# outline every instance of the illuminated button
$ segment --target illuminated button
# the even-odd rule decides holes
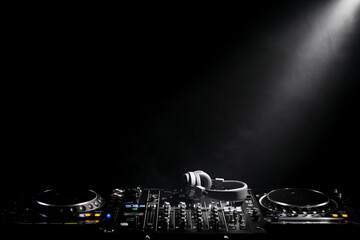
[[[109,221],[111,218],[111,214],[109,212],[106,216],[106,217]]]
[[[342,214],[342,217],[347,218],[348,216],[348,214]]]
[[[138,204],[133,204],[132,206],[135,208],[139,207],[138,206]]]
[[[100,217],[101,213],[95,213],[94,216],[96,217]]]
[[[144,208],[146,206],[144,205],[140,205],[140,208]]]
[[[332,217],[338,217],[338,214],[332,214]]]
[[[99,220],[85,220],[85,224],[93,224],[98,223],[101,221]]]
[[[126,208],[131,208],[131,205],[125,205]]]
[[[86,213],[85,215],[84,213],[85,217],[90,217],[92,215],[90,213]]]

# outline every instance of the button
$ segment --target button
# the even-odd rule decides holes
[[[118,193],[114,193],[110,195],[113,197],[121,198],[124,197],[124,194]]]
[[[114,191],[112,192],[123,193],[126,191],[124,189],[120,189],[116,188],[112,190]]]
[[[122,227],[127,227],[128,225],[128,223],[126,222],[121,222],[120,225]]]

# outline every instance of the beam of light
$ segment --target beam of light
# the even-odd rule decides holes
[[[296,39],[296,43],[290,43],[291,49],[291,53],[290,58],[283,67],[275,81],[268,91],[269,96],[265,104],[258,106],[255,121],[255,130],[262,134],[269,134],[269,131],[274,131],[272,124],[278,125],[279,115],[284,114],[286,115],[288,110],[291,110],[292,116],[281,119],[287,122],[281,123],[280,131],[286,131],[286,128],[296,128],[296,124],[309,107],[309,104],[321,94],[321,88],[328,84],[331,77],[326,75],[332,68],[337,67],[332,65],[336,59],[344,53],[348,36],[355,29],[356,16],[359,12],[360,0],[335,0],[320,9],[315,10],[304,19],[300,19],[301,27],[299,31],[303,34],[300,39]],[[291,26],[293,33],[299,25]],[[304,24],[308,24],[308,28],[304,30]]]
[[[265,79],[264,85],[255,90],[260,94],[255,96],[256,104],[250,108],[249,125],[240,125],[234,138],[229,140],[229,145],[241,150],[246,160],[256,159],[255,166],[260,166],[257,171],[267,171],[268,166],[279,171],[285,167],[294,168],[307,163],[299,159],[312,153],[306,152],[314,147],[322,132],[318,120],[322,120],[321,113],[315,116],[315,121],[313,122],[315,112],[324,106],[323,102],[329,89],[334,89],[347,79],[340,79],[331,75],[339,69],[347,69],[343,66],[339,66],[342,62],[341,58],[349,56],[347,45],[349,39],[358,31],[360,0],[334,0],[325,3],[301,15],[292,22],[286,23],[285,28],[280,29],[267,39],[271,41],[271,46],[277,48],[276,53],[282,52],[284,59],[276,58],[282,61],[272,64],[274,74]],[[311,127],[311,133],[306,128]],[[236,162],[240,160],[233,158]],[[307,143],[302,141],[312,141]]]
[[[286,93],[290,94],[294,93],[298,95],[304,93],[309,88],[317,87],[322,83],[316,82],[315,78],[321,75],[326,68],[337,55],[340,55],[347,37],[347,33],[352,32],[354,25],[356,12],[360,3],[360,0],[336,0],[322,11],[324,12],[314,13],[317,15],[311,21],[314,25],[307,35],[295,49],[295,56],[290,63],[289,66],[285,66],[287,70],[282,77],[281,87],[276,87],[280,90],[278,94]]]

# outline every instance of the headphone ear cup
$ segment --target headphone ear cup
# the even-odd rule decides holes
[[[212,181],[210,176],[206,173],[203,171],[199,171],[201,170],[194,172],[197,177],[198,175],[198,177],[200,181],[198,185],[200,185],[206,188],[206,189],[210,189],[212,185]]]
[[[183,185],[182,183],[185,193],[186,196],[192,196],[194,193],[194,189],[197,185],[196,181],[196,177],[194,173],[195,172],[188,172],[183,175]]]

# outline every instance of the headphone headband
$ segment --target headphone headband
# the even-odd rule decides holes
[[[195,171],[193,172],[188,172],[184,174],[185,186],[185,192],[186,196],[191,197],[197,196],[200,197],[206,195],[211,198],[228,201],[243,201],[246,197],[248,193],[248,189],[247,184],[241,181],[233,180],[225,180],[222,178],[216,178],[211,185],[211,179],[209,175],[202,171]]]
[[[219,199],[227,201],[241,201],[245,199],[248,193],[247,191],[248,189],[247,184],[241,181],[233,180],[225,180],[220,178],[216,178],[215,181],[215,189],[208,189],[203,192],[208,195],[210,197],[215,199]]]

